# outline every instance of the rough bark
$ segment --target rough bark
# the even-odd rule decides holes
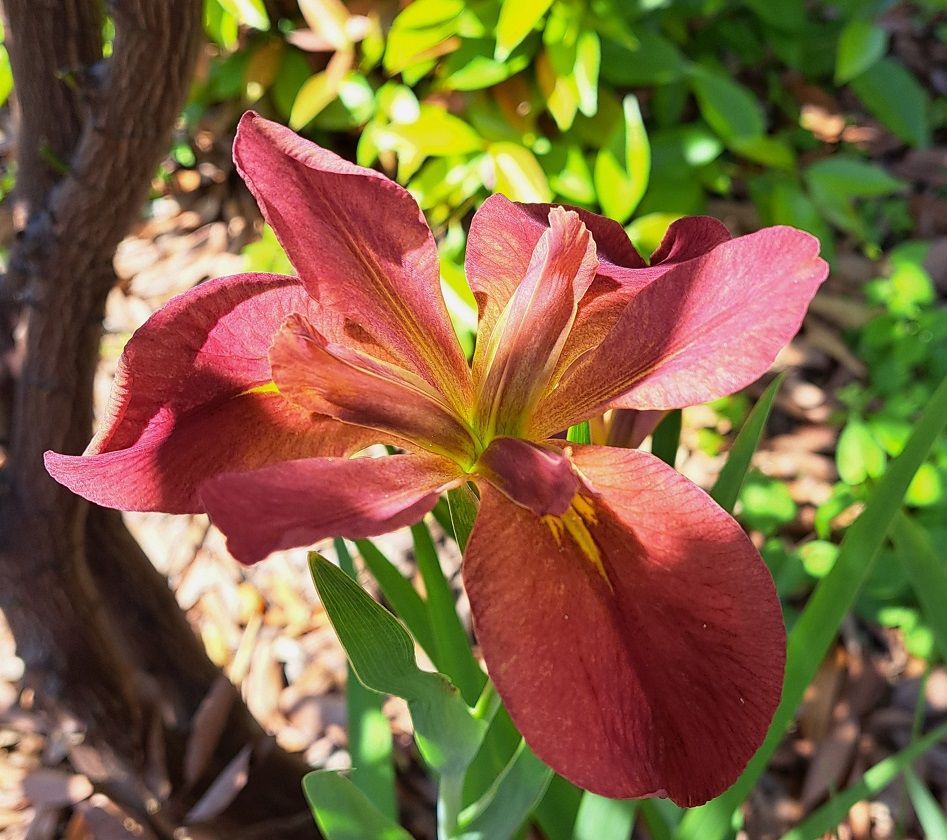
[[[114,513],[92,508],[52,481],[42,468],[43,451],[81,452],[88,439],[92,416],[91,398],[105,299],[114,282],[112,258],[116,246],[138,214],[186,94],[200,39],[201,0],[122,0],[109,5],[116,32],[111,58],[102,59],[102,5],[96,0],[5,0],[6,32],[19,107],[17,200],[26,223],[18,237],[0,293],[5,325],[23,322],[26,336],[12,366],[12,405],[0,481],[0,601],[39,699],[55,714],[74,718],[84,731],[86,745],[76,758],[118,798],[139,811],[165,837],[201,792],[181,787],[183,746],[196,710],[219,677],[158,574]],[[272,746],[236,696],[228,726],[205,775],[210,778],[247,743],[256,745],[249,784],[217,822],[210,836],[255,837],[251,824],[270,817],[281,821],[275,837],[315,837],[298,792],[302,763]],[[148,817],[149,801],[166,804]]]

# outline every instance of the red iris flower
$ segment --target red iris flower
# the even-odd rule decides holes
[[[122,355],[106,420],[82,456],[46,454],[51,476],[92,502],[121,509],[210,514],[238,561],[255,563],[274,551],[333,537],[366,538],[419,521],[445,490],[473,480],[481,505],[465,556],[464,579],[488,671],[516,724],[537,755],[575,784],[613,798],[663,794],[686,806],[704,802],[730,786],[763,739],[779,698],[784,666],[784,626],[770,574],[740,526],[699,488],[652,456],[637,450],[567,444],[553,435],[611,408],[663,411],[729,395],[761,376],[796,331],[827,269],[812,235],[780,226],[735,239],[712,218],[677,221],[646,264],[617,223],[583,210],[513,203],[496,194],[473,216],[465,265],[480,314],[473,366],[466,362],[442,301],[435,241],[415,201],[399,186],[251,113],[242,119],[235,143],[235,162],[300,276],[245,274],[207,282],[173,300],[134,335]],[[348,457],[379,441],[405,452],[385,457]]]

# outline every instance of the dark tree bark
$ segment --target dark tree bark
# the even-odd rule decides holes
[[[92,416],[91,398],[105,299],[115,280],[111,262],[116,246],[138,214],[187,92],[200,40],[201,0],[115,0],[109,7],[116,33],[111,57],[102,59],[103,5],[97,0],[5,0],[6,32],[19,110],[17,189],[18,215],[27,220],[12,250],[9,270],[0,291],[4,327],[25,324],[25,342],[7,355],[10,405],[0,483],[0,600],[39,700],[55,715],[75,719],[84,731],[84,744],[72,757],[113,796],[134,810],[162,836],[169,837],[204,788],[245,745],[253,745],[248,785],[208,827],[206,836],[304,838],[316,837],[298,785],[305,766],[269,741],[231,688],[228,724],[199,783],[184,784],[184,751],[197,708],[221,679],[161,578],[114,512],[91,507],[48,478],[41,459],[45,450],[80,453],[89,438]]]

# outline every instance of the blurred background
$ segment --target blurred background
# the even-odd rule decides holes
[[[619,220],[644,256],[654,250],[670,222],[684,215],[710,213],[739,235],[772,224],[791,224],[818,235],[832,270],[799,336],[776,362],[787,374],[736,511],[773,571],[790,627],[816,582],[832,569],[841,540],[947,371],[947,3],[855,0],[413,0],[214,0],[124,4],[8,2],[5,47],[0,47],[0,246],[3,252],[0,421],[0,607],[10,623],[0,619],[0,836],[13,838],[315,837],[297,786],[304,767],[349,767],[345,660],[309,580],[303,551],[241,569],[203,516],[126,515],[86,512],[48,488],[35,453],[63,445],[79,452],[88,438],[91,410],[102,411],[120,351],[132,332],[171,297],[207,279],[244,270],[290,272],[290,265],[233,168],[230,151],[236,121],[249,107],[406,186],[424,209],[438,239],[445,297],[466,349],[471,350],[477,311],[462,274],[466,231],[473,209],[493,191],[519,201],[578,205]],[[906,504],[933,554],[935,578],[919,579],[896,542],[883,549],[804,701],[794,727],[746,803],[742,838],[778,837],[928,729],[947,720],[947,603],[931,596],[947,590],[947,441],[942,439],[911,483]],[[837,812],[837,838],[947,838],[947,745],[941,743],[889,784],[875,785]],[[767,381],[739,395],[685,412],[677,468],[706,488],[714,481],[732,440]],[[434,836],[433,789],[418,763],[403,702],[391,699],[382,708],[391,729],[402,822],[419,838]],[[670,838],[681,813],[664,804],[638,814],[635,838]],[[415,576],[411,535],[405,531],[375,542],[402,573]],[[457,550],[432,526],[466,618]],[[364,546],[350,546],[369,589],[374,587]],[[557,838],[543,825],[528,836]]]

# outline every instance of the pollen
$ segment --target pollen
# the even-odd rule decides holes
[[[591,499],[577,494],[573,500],[570,508],[561,516],[548,515],[541,517],[541,521],[549,528],[558,545],[562,545],[563,536],[567,533],[582,555],[595,569],[613,592],[613,588],[604,566],[600,550],[589,528],[597,524],[598,520],[594,505]]]

